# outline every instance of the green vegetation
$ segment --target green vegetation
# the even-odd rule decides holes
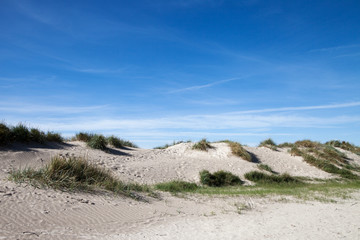
[[[332,140],[327,142],[324,144],[331,146],[340,148],[354,153],[358,155],[360,155],[360,147],[354,145],[350,143],[345,141]]]
[[[89,142],[94,135],[94,134],[82,132],[80,132],[76,134],[75,137],[76,140],[85,142]]]
[[[56,142],[60,143],[64,141],[60,134],[52,132],[47,132],[46,137],[46,139],[47,141]]]
[[[226,186],[240,185],[243,184],[243,183],[239,177],[235,175],[230,172],[224,171],[220,171],[214,172],[212,175],[208,170],[204,170],[200,172],[200,182],[204,185],[217,187]]]
[[[277,151],[277,146],[275,142],[270,138],[268,139],[267,139],[263,141],[259,144],[259,147],[266,147],[274,151]]]
[[[277,147],[283,148],[287,147],[290,148],[294,146],[294,144],[293,143],[285,142],[281,144],[276,145],[279,146]]]
[[[302,156],[302,151],[301,153],[300,149],[295,146],[293,146],[290,150],[290,154],[293,156]]]
[[[178,142],[175,141],[174,140],[172,144],[166,144],[162,146],[154,147],[154,149],[165,149],[172,146],[182,143],[184,143],[184,141],[176,141]],[[192,141],[186,141],[187,143]]]
[[[260,170],[264,170],[270,172],[271,173],[275,173],[275,171],[273,171],[271,167],[265,164],[259,164],[258,167]]]
[[[106,138],[102,135],[97,135],[95,134],[87,143],[88,146],[94,149],[106,150],[107,143]]]
[[[137,148],[139,147],[135,144],[127,140],[124,140],[120,138],[113,136],[111,136],[107,138],[108,143],[114,147],[117,148],[121,148],[128,147]]]
[[[206,151],[209,149],[214,148],[210,145],[210,141],[209,143],[206,139],[203,139],[197,143],[194,144],[192,148],[193,150],[197,150]]]
[[[252,181],[257,183],[266,184],[275,184],[273,183],[280,184],[287,184],[292,183],[290,184],[298,183],[296,184],[302,183],[301,181],[289,175],[290,174],[272,175],[266,174],[262,172],[256,171],[252,171],[250,172],[249,172],[244,175],[247,180]]]
[[[21,123],[14,127],[10,127],[3,123],[0,123],[0,145],[6,145],[10,144],[14,142],[20,142],[24,143],[35,142],[43,144],[46,142],[57,142],[61,143],[64,141],[60,134],[51,132],[49,132],[46,134],[38,129],[34,128],[30,129],[23,124]]]
[[[252,161],[252,157],[251,156],[243,147],[240,143],[227,140],[223,141],[224,142],[228,143],[228,144],[231,149],[233,155],[238,156],[245,160],[250,162]]]
[[[329,160],[318,158],[315,157],[309,154],[305,154],[302,154],[303,157],[306,162],[326,172],[335,174],[339,174],[341,177],[349,179],[359,179],[359,176],[358,176],[354,174],[349,170],[345,169],[342,169],[329,162]]]
[[[297,141],[293,144],[297,147],[313,148],[315,148],[321,145],[320,143],[311,141],[312,140],[300,140],[302,141]]]
[[[57,189],[75,191],[73,190],[84,191],[92,191],[98,189],[107,190],[119,194],[135,198],[140,198],[134,192],[145,192],[152,194],[151,190],[147,185],[131,184],[125,184],[111,175],[109,171],[106,170],[88,162],[84,158],[72,157],[68,158],[57,156],[52,158],[51,163],[38,170],[30,169],[15,171],[11,172],[10,179],[16,182],[29,182],[36,186],[46,186]]]
[[[172,182],[160,183],[155,185],[155,188],[162,191],[165,191],[173,193],[184,192],[192,192],[198,189],[200,187],[196,184],[183,181],[170,181]]]
[[[0,146],[3,145],[5,145],[11,142],[11,131],[9,127],[5,124],[4,123],[0,123]]]
[[[79,141],[83,141],[87,143],[88,146],[95,149],[106,150],[107,146],[107,143],[108,144],[116,148],[120,148],[129,147],[137,148],[137,145],[129,141],[116,137],[112,135],[112,136],[106,138],[102,135],[81,132],[77,134],[76,133],[75,139]]]

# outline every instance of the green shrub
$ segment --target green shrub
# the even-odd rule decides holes
[[[183,181],[179,181],[175,180],[176,181],[173,181],[165,183],[160,183],[155,185],[155,188],[159,190],[164,191],[175,193],[180,192],[189,192],[194,191],[200,187],[196,184]]]
[[[228,144],[231,149],[232,153],[233,154],[240,157],[245,160],[251,162],[252,160],[252,158],[250,154],[243,148],[241,144],[237,142],[227,141]]]
[[[64,140],[60,134],[52,132],[47,132],[46,136],[46,140],[50,142],[55,142],[62,143]]]
[[[253,171],[249,172],[244,175],[247,180],[259,183],[268,184],[272,184],[276,183],[278,184],[287,183],[301,183],[301,181],[293,177],[288,174],[274,175],[269,175],[262,172],[256,171]]]
[[[19,142],[29,142],[31,140],[31,136],[30,132],[26,126],[24,124],[20,123],[19,124],[11,129],[13,140]]]
[[[206,139],[203,139],[197,143],[194,144],[192,148],[193,150],[197,150],[206,151],[209,149],[214,148],[210,145],[210,141],[209,143]]]
[[[10,143],[12,141],[11,136],[11,131],[10,129],[6,124],[0,123],[0,146],[2,145],[6,145]]]
[[[85,142],[89,142],[94,135],[94,134],[87,133],[81,132],[80,132],[75,135],[76,139],[76,140]]]
[[[92,148],[95,149],[105,150],[106,148],[107,143],[106,138],[102,135],[96,135],[96,134],[89,140],[91,141],[87,142],[87,145]]]
[[[216,187],[226,186],[239,185],[243,184],[243,183],[239,177],[235,175],[230,172],[224,171],[220,171],[214,172],[212,175],[208,170],[204,170],[200,172],[200,182],[204,185],[206,185]]]

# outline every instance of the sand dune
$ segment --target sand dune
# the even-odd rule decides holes
[[[177,179],[199,182],[199,170],[206,169],[210,171],[227,170],[242,177],[247,172],[257,169],[257,164],[248,162],[232,155],[227,143],[213,143],[214,148],[206,152],[191,150],[192,143],[183,143],[164,149],[111,149],[107,152],[90,149],[82,142],[70,142],[66,145],[32,146],[18,144],[10,149],[1,148],[0,153],[0,226],[0,239],[221,239],[360,239],[360,192],[356,191],[351,199],[342,199],[339,203],[307,202],[276,197],[258,198],[242,196],[230,197],[215,197],[191,195],[176,197],[166,193],[161,193],[161,199],[151,199],[148,203],[106,193],[93,194],[87,193],[72,193],[57,191],[50,189],[38,189],[26,184],[16,184],[7,180],[9,170],[29,167],[38,168],[50,161],[51,156],[62,155],[84,156],[90,161],[110,169],[121,180],[152,184]],[[293,157],[284,149],[274,151],[267,148],[246,147],[246,150],[255,155],[260,162],[270,166],[279,173],[288,173],[292,175],[322,178],[330,178],[334,176],[307,164],[301,157]],[[352,161],[360,163],[359,156],[346,153]],[[240,214],[237,207],[241,204],[246,207]]]

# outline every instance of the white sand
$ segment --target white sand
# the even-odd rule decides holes
[[[285,200],[281,197],[253,198],[244,196],[230,197],[189,196],[183,197],[176,197],[161,192],[162,200],[152,199],[147,203],[108,194],[69,193],[47,189],[36,189],[25,184],[20,185],[7,181],[8,173],[11,169],[31,167],[40,167],[49,162],[51,156],[60,154],[67,155],[86,156],[88,160],[108,168],[122,180],[150,184],[177,179],[199,182],[199,170],[206,169],[211,171],[222,170],[231,171],[243,178],[243,174],[252,170],[257,170],[256,164],[245,161],[232,155],[226,143],[214,143],[215,148],[205,152],[191,150],[191,143],[183,143],[164,150],[155,150],[135,149],[123,150],[113,149],[108,153],[87,148],[83,142],[72,142],[60,149],[56,144],[49,148],[18,145],[11,149],[0,149],[0,239],[360,239],[360,191],[356,191],[351,199],[342,199],[337,203],[307,202],[291,199]],[[293,157],[284,150],[276,152],[266,148],[257,148],[247,147],[246,149],[257,157],[261,163],[267,164],[280,173],[288,172],[292,175],[322,178],[329,178],[333,176],[303,162],[302,157]],[[358,156],[349,154],[350,161],[360,162]],[[239,207],[244,208],[239,215]]]

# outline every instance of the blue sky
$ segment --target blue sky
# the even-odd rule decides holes
[[[269,137],[279,142],[307,139],[322,141],[334,139],[346,140],[360,145],[360,24],[360,1],[272,1],[250,0],[238,1],[194,0],[94,1],[0,0],[0,120],[14,125],[20,122],[46,130],[61,132],[66,137],[81,131],[116,135],[133,141],[142,147],[148,148],[179,140],[198,140],[205,137],[212,141],[224,139],[236,140],[244,144],[254,145]]]

